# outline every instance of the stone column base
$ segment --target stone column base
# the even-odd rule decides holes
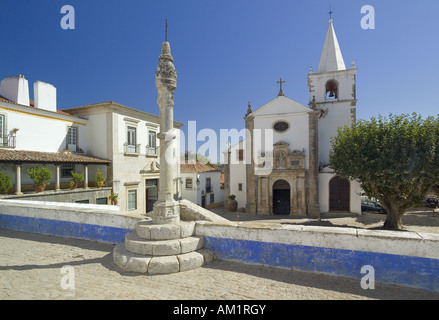
[[[152,217],[155,224],[171,224],[180,222],[180,207],[177,201],[158,201],[153,205],[153,210]]]
[[[126,236],[125,242],[116,246],[113,252],[113,260],[116,265],[124,271],[151,275],[158,274],[167,274],[185,271],[195,269],[214,259],[215,257],[214,253],[207,249],[203,249],[204,243],[203,238],[193,236],[195,226],[195,222],[181,222],[173,224],[157,224],[150,221],[141,221],[136,226],[136,230]]]

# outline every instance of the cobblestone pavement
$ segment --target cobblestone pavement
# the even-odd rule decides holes
[[[439,293],[376,283],[375,290],[363,290],[358,280],[259,266],[220,261],[214,261],[199,269],[168,275],[149,276],[125,273],[117,269],[112,262],[112,245],[4,230],[0,230],[0,299],[29,299],[34,300],[71,299],[86,300],[103,299],[192,300],[240,300],[329,299],[439,299]],[[62,269],[68,265],[73,269]]]

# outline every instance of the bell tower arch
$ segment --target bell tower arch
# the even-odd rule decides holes
[[[310,104],[315,108],[326,111],[321,116],[319,120],[319,166],[325,166],[329,164],[329,153],[331,148],[330,139],[337,134],[337,129],[346,126],[351,126],[356,120],[356,75],[357,69],[353,61],[350,69],[346,68],[337,37],[334,28],[332,19],[330,19],[317,73],[314,73],[311,67],[308,76],[309,98]]]

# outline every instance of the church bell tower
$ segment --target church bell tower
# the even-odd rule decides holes
[[[319,121],[319,166],[325,166],[329,164],[329,153],[331,149],[330,138],[337,135],[337,129],[346,126],[351,126],[356,120],[356,68],[353,61],[350,69],[346,68],[337,38],[335,32],[332,19],[330,19],[328,28],[319,64],[316,74],[311,67],[308,77],[309,96],[311,108],[322,111]]]

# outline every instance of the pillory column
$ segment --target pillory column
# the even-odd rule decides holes
[[[152,216],[154,224],[161,224],[178,223],[180,220],[179,204],[174,200],[174,184],[177,162],[174,155],[174,150],[173,142],[176,137],[174,133],[173,116],[174,98],[174,94],[177,84],[177,73],[174,66],[169,42],[165,41],[162,46],[162,51],[160,56],[156,74],[156,88],[158,91],[158,104],[160,111],[160,133],[157,135],[160,140],[160,174],[158,199],[154,206]]]

